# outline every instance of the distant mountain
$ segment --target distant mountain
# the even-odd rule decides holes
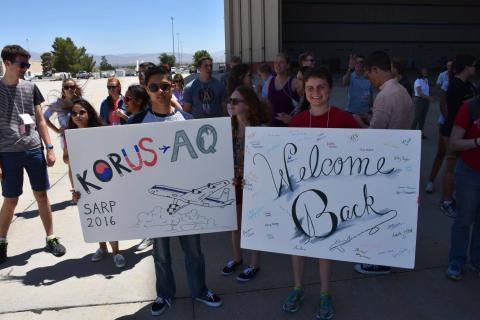
[[[115,66],[121,66],[136,65],[136,61],[143,62],[149,62],[158,63],[160,53],[143,54],[133,53],[129,53],[125,54],[105,54],[106,57],[109,63]],[[225,62],[225,51],[216,51],[211,53],[214,62]],[[178,61],[184,64],[189,64],[192,62],[193,54],[189,53],[182,53],[181,61]],[[40,60],[41,53],[35,52],[30,52],[32,60]],[[102,55],[93,54],[98,67]],[[177,59],[180,58],[176,52]],[[171,54],[171,51],[166,53]]]

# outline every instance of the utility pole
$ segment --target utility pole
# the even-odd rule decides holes
[[[181,62],[180,47],[179,33],[177,31],[177,55],[179,55],[179,65]]]
[[[175,49],[174,28],[174,17],[169,17],[171,18],[172,26],[172,53],[175,58]]]

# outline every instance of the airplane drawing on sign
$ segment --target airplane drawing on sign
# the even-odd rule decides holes
[[[235,199],[229,199],[229,188],[226,188],[232,183],[227,180],[223,180],[215,183],[209,183],[204,186],[190,190],[183,189],[162,185],[155,185],[148,191],[153,195],[174,199],[167,209],[167,212],[171,215],[183,208],[189,205],[194,205],[206,207],[224,207],[233,203]],[[214,197],[213,195],[220,192],[222,189],[223,191],[219,197]]]

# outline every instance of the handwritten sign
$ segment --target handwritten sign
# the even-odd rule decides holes
[[[78,205],[83,234],[86,242],[121,240],[151,237],[161,237],[235,230],[237,228],[234,193],[231,183],[233,171],[232,140],[224,137],[231,137],[230,118],[217,118],[212,119],[183,121],[69,130],[66,135],[75,188],[82,194]]]
[[[246,182],[244,189],[241,244],[243,248],[321,258],[410,268],[414,267],[416,241],[421,146],[420,131],[393,130],[287,128],[258,128],[248,127],[246,134],[245,163],[244,175]]]

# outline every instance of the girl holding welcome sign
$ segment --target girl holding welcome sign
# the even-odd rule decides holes
[[[328,70],[321,68],[314,68],[306,71],[304,77],[305,97],[309,104],[309,109],[299,113],[292,118],[289,124],[290,127],[338,128],[358,128],[359,126],[351,114],[336,107],[330,106],[329,101],[333,83],[332,77]],[[319,310],[315,316],[318,319],[329,319],[333,318],[332,298],[329,292],[330,290],[329,284],[332,270],[332,264],[330,260],[324,259],[319,259],[319,268],[321,283],[320,305]],[[294,277],[294,288],[283,305],[283,311],[292,313],[298,310],[304,297],[303,280],[304,266],[306,258],[299,256],[292,256],[292,262]]]

